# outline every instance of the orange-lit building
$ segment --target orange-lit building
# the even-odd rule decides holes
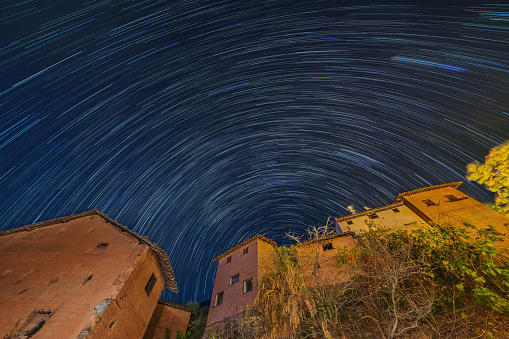
[[[0,232],[0,337],[5,338],[142,338],[152,317],[162,291],[165,287],[174,292],[179,292],[172,267],[166,253],[154,243],[130,230],[96,209],[67,217],[51,220]],[[187,326],[188,317],[181,317],[179,326]]]
[[[420,224],[433,223],[441,224],[447,223],[457,227],[464,227],[464,222],[468,222],[479,228],[485,228],[492,225],[500,235],[509,234],[509,217],[498,213],[482,203],[470,197],[457,189],[463,182],[455,182],[422,188],[399,194],[392,204],[354,214],[336,218],[337,226],[344,232],[352,231],[357,233],[361,230],[367,228],[366,221],[372,221],[379,225],[399,229],[411,229],[416,227]],[[504,237],[499,247],[509,247],[509,237]]]
[[[502,235],[509,234],[509,217],[501,214],[463,193],[457,189],[461,182],[445,184],[427,187],[399,194],[392,204],[341,217],[335,218],[337,234],[302,243],[296,248],[298,260],[301,266],[314,271],[305,273],[306,285],[310,287],[320,284],[332,284],[346,281],[349,273],[348,268],[338,269],[335,259],[336,248],[350,248],[356,245],[355,235],[368,228],[367,223],[371,221],[379,225],[396,229],[416,229],[420,224],[433,223],[448,223],[454,226],[464,227],[463,222],[469,222],[479,228],[491,225]],[[218,264],[207,324],[209,326],[223,320],[240,314],[247,309],[255,306],[258,281],[278,244],[260,234],[232,248],[214,259]],[[500,247],[507,247],[509,241],[505,238]]]

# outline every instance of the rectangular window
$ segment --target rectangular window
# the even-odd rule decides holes
[[[151,296],[150,295],[154,287],[157,280],[153,272],[149,280],[146,285],[145,290],[147,296]]]
[[[347,223],[349,225],[353,224],[353,221],[352,220],[348,220]]]
[[[230,285],[237,283],[239,280],[239,274],[235,274],[237,275],[230,277]]]
[[[333,249],[332,243],[325,243],[327,244],[322,244],[322,246],[324,251],[331,250]]]
[[[249,278],[243,282],[243,292],[244,294],[249,292],[253,290],[253,285],[252,278]]]
[[[221,305],[223,303],[223,299],[224,291],[217,293],[215,297],[214,305],[215,307]]]
[[[429,199],[426,199],[421,201],[426,204],[428,207],[431,206],[436,205],[433,201]]]
[[[243,255],[247,254],[248,252],[248,247],[247,247],[243,249]]]
[[[226,262],[227,264],[231,262],[231,256],[229,256],[228,258],[227,256],[227,261]]]
[[[459,199],[453,195],[446,195],[445,198],[446,198],[450,201],[452,202],[453,201],[457,201],[461,199]]]
[[[379,218],[377,214],[376,213],[372,213],[367,216],[371,219],[374,219]]]
[[[393,208],[393,210],[392,208],[393,212],[397,213],[400,212],[398,208]]]

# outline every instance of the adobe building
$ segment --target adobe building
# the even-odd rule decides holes
[[[207,326],[215,322],[218,322],[229,316],[240,314],[253,306],[258,292],[258,277],[262,274],[265,267],[274,253],[274,248],[277,248],[277,243],[267,238],[260,235],[256,235],[234,247],[213,259],[218,264],[207,322]]]
[[[155,310],[149,323],[143,339],[162,339],[168,329],[168,339],[175,339],[179,331],[184,335],[186,332],[191,313],[191,309],[187,306],[159,299]]]
[[[457,189],[463,182],[455,182],[422,188],[399,194],[392,204],[347,216],[336,218],[337,232],[348,231],[358,232],[367,228],[366,221],[372,221],[379,225],[399,229],[414,229],[420,224],[431,223],[442,224],[447,223],[457,227],[463,227],[466,221],[479,228],[494,227],[499,235],[504,236],[509,233],[509,217],[499,213]],[[504,248],[509,246],[509,237],[503,237],[503,241],[497,245]]]
[[[345,282],[349,277],[349,267],[339,269],[336,263],[336,248],[352,248],[357,244],[355,239],[361,231],[368,228],[366,223],[371,221],[381,226],[393,229],[416,229],[419,225],[429,223],[448,223],[457,227],[464,227],[463,222],[469,222],[479,228],[485,228],[491,224],[501,236],[509,234],[509,217],[501,214],[463,193],[457,189],[463,182],[456,182],[422,188],[399,194],[392,204],[342,217],[335,218],[337,233],[319,239],[300,243],[296,248],[298,261],[305,270],[304,276],[307,287]],[[267,266],[277,246],[275,242],[260,235],[258,235],[241,243],[214,259],[218,264],[207,324],[209,326],[219,322],[226,318],[232,318],[255,306],[258,282],[263,272],[263,267]],[[505,236],[499,247],[508,247],[508,241]]]
[[[218,264],[207,322],[207,326],[223,321],[223,319],[235,317],[250,309],[256,308],[256,299],[258,292],[258,282],[267,266],[271,263],[278,244],[272,240],[260,235],[256,235],[223,253],[214,259]],[[356,243],[351,232],[350,233],[334,234],[316,240],[300,243],[297,247],[297,259],[302,267],[306,267],[305,277],[307,285],[311,287],[321,284],[329,284],[343,282],[348,279],[348,272],[337,268],[335,256],[337,248],[354,247]]]
[[[87,212],[7,230],[0,232],[0,338],[77,338],[81,339],[126,338],[142,338],[164,288],[178,292],[173,270],[167,255],[158,245],[141,236],[96,209]],[[183,316],[182,323],[187,320]]]

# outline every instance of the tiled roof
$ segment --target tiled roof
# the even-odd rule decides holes
[[[459,181],[460,182],[455,182],[437,185],[421,188],[406,192],[399,194],[394,201],[394,203],[402,201],[402,197],[405,196],[416,194],[442,188],[449,187],[456,188],[460,186],[463,182]]]
[[[268,243],[274,247],[278,246],[276,242],[272,240],[261,235],[257,234],[257,235],[241,243],[221,254],[212,260],[217,262],[224,257],[240,248],[249,243],[253,241],[258,239],[259,240],[264,241]]]
[[[387,205],[360,212],[341,217],[334,218],[339,222],[353,218],[361,216],[366,215],[380,211],[397,207],[403,204],[402,196],[406,196],[416,194],[429,191],[443,188],[448,187],[456,188],[464,182],[455,182],[437,185],[421,188],[399,194],[396,198],[392,204]]]
[[[365,215],[367,216],[367,215],[378,212],[383,210],[390,209],[403,205],[403,203],[401,202],[396,202],[391,204],[375,208],[360,212],[357,213],[335,218],[337,222],[339,222],[350,219],[358,217]]]
[[[97,215],[102,217],[106,222],[111,224],[119,229],[123,232],[128,234],[139,241],[139,242],[148,246],[152,249],[156,257],[165,280],[165,288],[178,294],[178,288],[170,261],[166,252],[159,247],[156,243],[150,241],[147,236],[142,236],[119,223],[102,212],[98,209],[94,209],[92,210],[73,215],[50,220],[24,226],[2,231],[0,231],[0,237],[10,234],[27,231],[31,231],[40,228],[61,223],[65,223],[70,221],[76,219],[92,215]]]
[[[350,236],[354,236],[355,234],[354,232],[348,231],[349,232],[345,232],[337,234],[336,233],[332,234],[316,239],[300,242],[299,245],[306,245],[319,242],[325,241],[341,237]]]
[[[192,309],[189,307],[185,305],[176,303],[161,299],[159,299],[158,302],[160,304],[171,307],[183,310],[188,312],[192,312]]]

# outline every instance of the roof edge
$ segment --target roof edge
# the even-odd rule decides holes
[[[186,305],[172,302],[163,299],[159,299],[158,302],[160,304],[178,309],[186,311],[191,313],[192,311],[192,309]]]
[[[348,219],[355,218],[361,216],[366,215],[390,208],[395,208],[395,207],[403,205],[403,202],[393,202],[393,203],[379,207],[374,208],[364,211],[353,214],[348,215],[341,217],[337,217],[335,218],[336,222],[341,222]]]
[[[351,231],[346,231],[348,232],[336,233],[330,234],[326,236],[324,236],[320,238],[304,241],[297,244],[295,245],[306,245],[316,243],[333,239],[341,237],[350,236],[354,236],[355,234],[355,232]]]
[[[148,237],[142,236],[116,221],[98,209],[94,209],[88,211],[68,216],[53,219],[36,223],[18,227],[2,231],[0,231],[0,237],[7,235],[26,231],[28,232],[37,229],[53,225],[60,223],[64,223],[87,216],[96,215],[101,216],[107,223],[111,224],[136,239],[140,242],[150,247],[153,251],[165,280],[165,288],[176,293],[179,291],[176,281],[173,269],[169,260],[168,254],[155,243],[150,241]]]
[[[274,241],[259,234],[255,235],[255,236],[244,241],[231,248],[225,252],[221,254],[212,260],[213,261],[217,262],[224,257],[240,248],[241,247],[255,240],[260,240],[268,243],[274,247],[278,247],[277,243]]]
[[[399,194],[394,201],[394,203],[402,201],[402,197],[405,196],[416,194],[442,188],[449,187],[456,188],[460,186],[460,185],[464,183],[461,181],[457,181],[459,182],[454,182],[436,185],[425,187],[402,193]]]

